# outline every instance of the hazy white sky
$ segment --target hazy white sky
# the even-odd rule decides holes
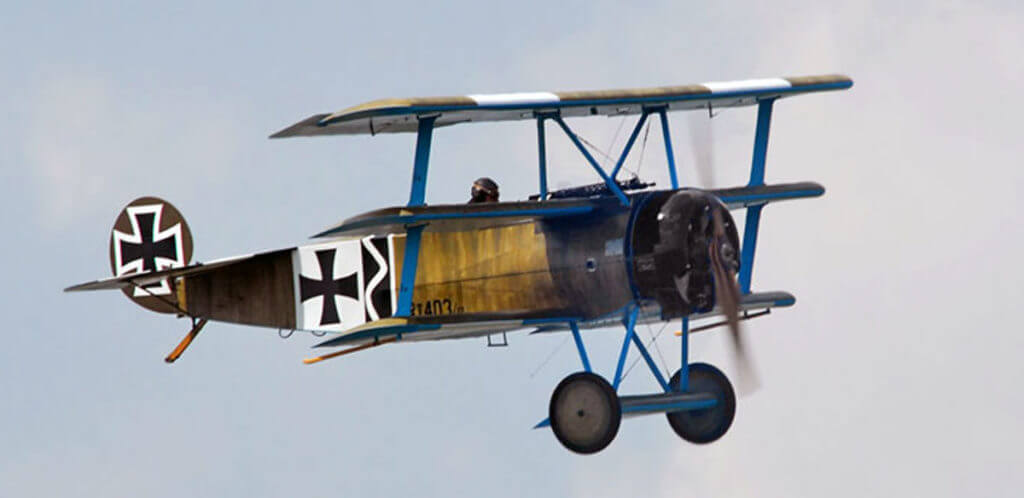
[[[654,3],[647,5],[594,1],[533,4],[267,3],[60,4],[37,2],[6,6],[0,20],[0,135],[0,217],[5,228],[5,340],[0,352],[0,496],[564,495],[585,496],[915,496],[1017,495],[1022,485],[1022,337],[1016,307],[1024,298],[1016,263],[1024,245],[1016,214],[1023,208],[1020,128],[1024,10],[1012,2]],[[614,444],[594,457],[571,455],[546,431],[531,431],[558,380],[579,367],[572,347],[562,347],[546,367],[530,375],[563,338],[513,335],[509,349],[485,349],[482,339],[389,347],[310,367],[299,363],[313,339],[300,334],[284,342],[273,331],[212,323],[174,367],[161,361],[186,330],[186,323],[132,307],[119,293],[61,294],[63,286],[107,275],[107,233],[119,209],[134,197],[156,194],[177,204],[191,224],[199,260],[293,244],[341,218],[406,199],[413,144],[410,136],[268,141],[265,136],[301,118],[379,97],[640,86],[835,72],[851,75],[857,83],[851,91],[783,100],[777,104],[768,159],[769,181],[817,180],[829,190],[824,198],[767,207],[754,272],[754,288],[793,291],[799,303],[747,327],[764,387],[741,402],[728,436],[706,448],[683,443],[660,416],[626,420]],[[436,132],[428,202],[463,201],[473,178],[486,174],[501,182],[504,198],[523,198],[535,191],[535,139],[531,122],[446,128]],[[713,121],[718,185],[741,183],[748,169],[754,110],[725,111]],[[591,182],[586,166],[563,137],[550,133],[552,184]],[[620,339],[618,331],[595,331],[585,337],[600,371],[610,372]],[[719,333],[694,338],[694,358],[733,370]],[[684,182],[694,180],[686,118],[674,116],[674,137]],[[600,118],[569,123],[602,147],[614,137],[619,120]],[[667,185],[661,141],[651,138],[641,175]],[[638,368],[625,382],[626,391],[649,391],[655,386]],[[659,344],[675,369],[676,342],[664,336]]]

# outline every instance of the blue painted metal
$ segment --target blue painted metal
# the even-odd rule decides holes
[[[410,316],[415,279],[417,270],[421,236],[425,226],[422,225],[409,228],[407,232],[399,292],[397,309],[395,315],[397,317],[405,317]]]
[[[824,194],[824,189],[815,189],[811,190],[802,190],[783,192],[768,194],[758,194],[727,196],[720,196],[719,198],[722,202],[727,204],[742,203],[752,203],[761,201],[768,202],[782,200],[818,197]]]
[[[616,195],[624,206],[630,206],[629,200],[619,187],[617,183],[608,176],[573,132],[568,127],[564,122],[561,117],[556,115],[552,119],[556,121],[566,134],[603,180],[608,187],[610,191]]]
[[[436,116],[419,118],[417,132],[417,141],[415,151],[414,167],[411,191],[408,206],[419,206],[424,204],[426,183],[430,149],[431,144],[433,127]]]
[[[688,394],[682,399],[674,393],[667,394],[632,396],[619,396],[622,416],[635,416],[655,413],[676,412],[706,409],[718,405],[718,400],[709,393],[698,393]],[[550,426],[550,420],[546,418],[532,427],[536,429]]]
[[[679,187],[672,144],[667,115],[666,108],[662,107],[658,111],[660,118],[663,135],[663,139],[665,146],[669,172],[671,183],[673,189],[678,189]]]
[[[770,292],[764,292],[744,294],[741,298],[740,303],[742,309],[756,309],[771,308],[791,306],[795,303],[795,298],[792,294],[781,291],[772,291]]]
[[[650,200],[653,194],[649,192],[642,192],[634,195],[633,199],[634,207],[628,219],[626,229],[626,235],[623,240],[624,248],[623,253],[625,257],[627,276],[630,288],[635,301],[639,302],[642,298],[636,284],[634,272],[634,258],[633,247],[634,225],[639,214],[643,209],[644,205]]]
[[[625,325],[626,331],[623,343],[621,348],[613,381],[613,389],[617,390],[620,383],[625,362],[631,340],[635,333],[635,326],[637,319],[639,308],[634,306],[629,312]]]
[[[689,322],[689,317],[685,315],[682,319],[681,328],[681,353],[680,370],[678,390],[685,393],[688,389],[688,356]]]
[[[615,179],[618,173],[622,167],[639,133],[647,119],[649,112],[645,109],[644,109],[629,138],[614,168],[610,174],[611,179]]]
[[[665,403],[645,405],[635,405],[622,408],[622,414],[639,413],[650,413],[669,412],[699,410],[713,407],[718,404],[716,399],[709,399],[705,400],[701,400],[683,401],[671,403]]]
[[[795,302],[795,298],[791,298],[787,299],[784,299],[776,301],[773,304],[774,307],[787,307],[791,306],[796,303]]]
[[[650,370],[665,392],[672,391],[662,374],[639,337],[634,332],[631,337],[636,347],[641,354],[647,365]]]
[[[448,219],[485,218],[527,216],[550,217],[566,216],[589,213],[594,210],[593,206],[586,205],[582,206],[550,207],[501,211],[468,212],[456,213],[429,213],[400,216],[396,217],[399,223],[411,223],[421,221],[432,221]]]
[[[546,157],[546,144],[545,135],[544,116],[539,116],[536,118],[537,122],[538,152],[539,156],[539,164],[540,200],[545,200],[547,196],[547,180]]]
[[[747,208],[746,218],[740,260],[739,285],[742,294],[749,294],[751,290],[752,269],[754,260],[760,216],[764,205],[755,205]]]
[[[750,177],[748,186],[757,186],[764,185],[765,165],[771,118],[774,98],[759,101],[753,154]],[[744,231],[744,237],[741,250],[739,282],[741,293],[749,294],[751,290],[752,271],[761,212],[764,205],[748,206]]]
[[[553,317],[551,318],[538,318],[526,319],[522,321],[523,325],[534,325],[554,323],[561,324],[572,321],[576,321],[577,322],[581,320],[579,317]]]
[[[591,372],[591,366],[583,343],[580,334],[576,320],[571,320],[569,324],[575,342],[585,371],[587,372]]]
[[[747,186],[756,186],[764,184],[765,168],[765,164],[771,118],[774,98],[759,101],[753,154],[750,178]]]

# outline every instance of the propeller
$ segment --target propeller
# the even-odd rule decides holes
[[[724,314],[729,328],[733,354],[738,370],[738,384],[742,394],[750,394],[758,389],[759,383],[752,360],[748,354],[739,320],[739,307],[741,295],[735,275],[738,268],[737,257],[737,249],[730,244],[725,229],[723,217],[720,209],[712,204],[709,207],[712,226],[712,234],[709,250],[717,303]],[[709,108],[709,116],[706,120],[700,112],[688,113],[691,145],[699,180],[704,188],[712,188],[714,184],[713,128],[710,119],[712,115]]]
[[[736,251],[728,241],[721,212],[715,207],[711,207],[711,214],[713,229],[709,252],[710,261],[715,283],[716,301],[726,318],[730,334],[733,354],[738,370],[739,387],[742,394],[751,394],[758,389],[760,384],[751,358],[747,353],[739,320],[739,307],[741,294],[735,277],[736,265]],[[727,268],[726,261],[732,263]]]

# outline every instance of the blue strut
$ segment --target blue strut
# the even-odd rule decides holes
[[[546,150],[546,146],[544,120],[545,116],[537,116],[537,123],[538,148],[539,158],[539,172],[540,194],[539,199],[542,201],[546,199],[548,193],[547,188]]]
[[[679,186],[676,169],[673,149],[667,116],[665,107],[663,107],[657,111],[659,114],[661,123],[666,154],[671,183],[673,189],[678,189]]]
[[[629,200],[615,181],[608,176],[589,152],[580,141],[576,134],[572,132],[564,122],[560,116],[555,115],[551,118],[559,125],[588,162],[599,175],[612,193],[617,197],[623,205],[628,207],[631,204]]]
[[[771,117],[774,99],[767,99],[759,102],[753,154],[750,178],[748,183],[750,187],[764,185],[765,167]],[[764,204],[747,207],[744,235],[741,249],[739,282],[741,294],[749,294],[751,290],[752,270],[762,209]]]
[[[399,292],[397,309],[395,313],[395,317],[408,317],[411,313],[413,292],[417,268],[421,236],[425,225],[421,225],[408,228],[407,232],[404,257],[403,262]]]
[[[590,372],[592,371],[586,351],[580,335],[579,329],[576,321],[572,319],[569,323],[573,337],[585,371]]]
[[[686,392],[688,388],[688,345],[689,323],[689,316],[682,317],[681,336],[681,355],[679,381],[678,390],[681,392]]]
[[[426,182],[433,127],[436,116],[429,117],[420,117],[418,123],[413,175],[411,191],[408,206],[424,206]]]
[[[610,175],[614,180],[621,169],[645,122],[646,122],[649,112],[645,109],[644,109],[629,138],[617,162]]]
[[[613,378],[613,389],[617,390],[622,378],[623,369],[631,340],[634,333],[634,329],[640,308],[634,306],[629,312],[625,322],[626,332],[618,360],[615,374]]]

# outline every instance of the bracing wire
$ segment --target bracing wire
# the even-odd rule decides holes
[[[648,349],[652,344],[656,343],[657,338],[661,335],[670,322],[665,322],[662,326],[647,345]],[[624,373],[621,380],[625,380],[629,373],[642,358],[642,357],[638,355],[629,366]],[[662,358],[663,364],[665,360]]]
[[[621,131],[626,118],[623,115],[612,141],[607,150],[602,150],[596,145],[578,133],[573,132],[577,138],[589,149],[602,157],[603,167],[607,167],[609,162],[614,163],[618,160],[610,155],[610,151]],[[624,164],[622,168],[632,173],[634,177],[639,176],[639,172],[642,167],[652,121],[648,120],[645,126],[644,136],[642,142],[638,159],[636,169],[630,169]]]
[[[655,349],[661,361],[663,370],[666,372],[669,372],[665,359],[661,351],[660,352],[660,347],[649,325],[645,325],[649,335],[652,337],[652,342]]]
[[[605,151],[605,157],[610,159],[610,153],[616,142],[624,125],[626,116],[624,115],[620,118],[618,126],[612,139]],[[606,162],[603,166],[607,168],[609,166]],[[614,159],[612,162],[615,163]]]
[[[576,136],[578,139],[594,152],[602,156],[606,160],[615,161],[610,156],[600,149],[594,144],[577,133]]]
[[[538,367],[536,367],[529,377],[530,379],[534,378],[537,373],[542,369],[543,369],[568,341],[572,336],[571,334],[566,334],[566,336],[561,343],[552,350],[552,351]]]
[[[652,121],[648,120],[646,124],[643,138],[640,150],[636,168],[635,170],[630,170],[633,174],[633,176],[637,177],[639,176],[639,172],[642,167],[646,149],[650,127]]]

